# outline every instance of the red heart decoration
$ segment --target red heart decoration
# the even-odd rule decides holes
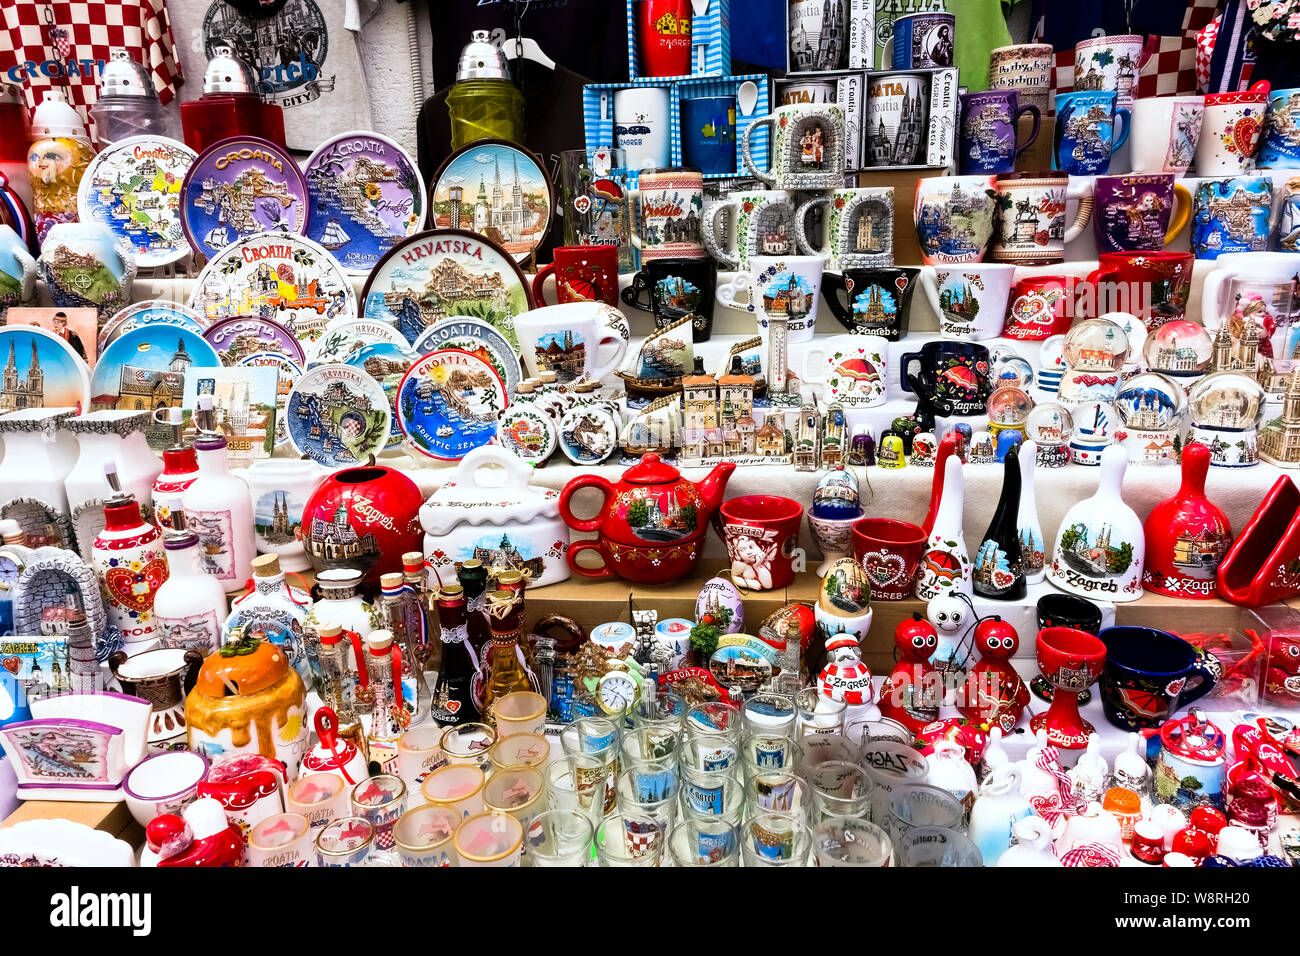
[[[448,713],[454,716],[459,711],[462,702],[458,700],[448,700],[445,707]]]
[[[14,656],[9,656],[0,661],[0,665],[13,674],[17,674],[22,666],[21,658]]]
[[[846,276],[844,279],[844,285],[846,292],[850,293],[854,290],[855,286],[855,282],[851,278]]]
[[[140,612],[147,612],[152,606],[154,596],[161,585],[168,578],[168,569],[165,560],[161,558],[156,558],[143,566],[139,572],[126,567],[109,568],[104,575],[104,584],[113,600],[123,607]]]
[[[1234,145],[1239,156],[1246,157],[1250,156],[1253,151],[1260,132],[1260,122],[1256,116],[1243,116],[1233,124],[1231,135]]]
[[[897,289],[900,293],[906,290],[909,283],[909,278],[905,275],[901,275],[896,277],[894,281]]]
[[[580,195],[573,200],[573,204],[576,211],[581,215],[585,215],[591,207],[591,198],[585,195]]]

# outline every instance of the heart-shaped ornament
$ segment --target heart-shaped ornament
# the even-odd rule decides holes
[[[903,580],[905,572],[905,562],[901,555],[888,552],[876,551],[864,554],[862,560],[864,566],[873,582],[883,586],[898,584]]]
[[[906,290],[910,280],[907,275],[900,275],[895,278],[894,283],[897,289],[900,293]]]
[[[580,215],[585,215],[589,212],[592,203],[590,197],[586,195],[581,195],[573,199],[573,206],[576,212]]]
[[[17,674],[21,668],[22,662],[20,658],[16,656],[6,656],[0,663],[4,668],[12,674]]]
[[[147,563],[138,572],[125,567],[110,568],[103,575],[105,587],[114,602],[125,608],[139,612],[146,612],[152,607],[155,593],[168,576],[168,566],[163,558],[155,558]]]
[[[846,276],[844,279],[844,285],[846,292],[852,293],[855,287],[855,283],[852,278]]]
[[[1242,157],[1249,157],[1254,150],[1260,131],[1260,122],[1257,116],[1242,116],[1233,125],[1231,134],[1236,153]]]

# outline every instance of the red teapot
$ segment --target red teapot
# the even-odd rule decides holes
[[[682,477],[677,469],[663,462],[658,454],[647,453],[614,484],[597,475],[583,475],[566,483],[559,500],[559,516],[573,530],[599,533],[595,540],[575,541],[568,550],[567,561],[574,574],[597,578],[618,576],[629,581],[651,584],[668,582],[692,573],[704,548],[705,532],[710,518],[723,500],[725,486],[736,465],[728,461],[718,465],[698,484]],[[600,490],[604,500],[597,514],[588,520],[576,517],[569,506],[574,493],[588,487]],[[596,570],[579,565],[575,558],[588,549],[600,553],[604,564]]]

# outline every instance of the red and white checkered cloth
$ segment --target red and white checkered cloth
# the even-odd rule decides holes
[[[13,82],[23,86],[29,107],[33,108],[43,99],[45,90],[60,89],[89,125],[89,107],[96,102],[98,71],[113,49],[125,48],[136,61],[148,66],[161,102],[167,104],[176,94],[176,85],[183,77],[163,0],[6,0],[0,4],[0,82]]]

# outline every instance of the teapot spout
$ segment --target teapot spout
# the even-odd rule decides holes
[[[702,508],[705,512],[712,513],[720,505],[724,498],[726,483],[737,466],[732,462],[722,462],[715,466],[705,478],[696,485]]]

